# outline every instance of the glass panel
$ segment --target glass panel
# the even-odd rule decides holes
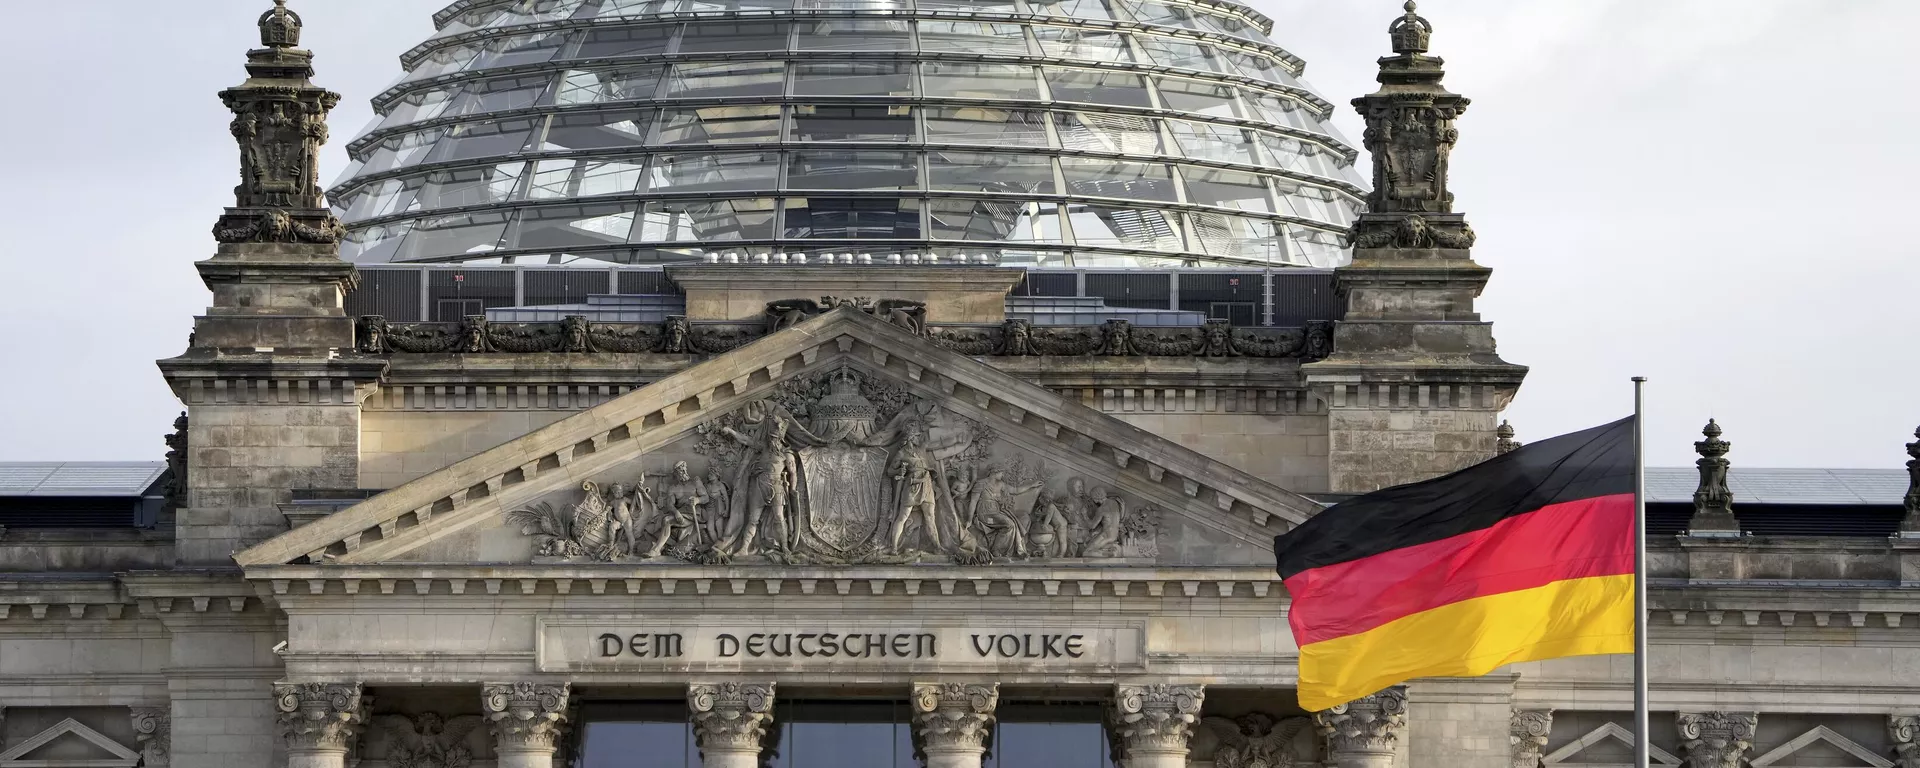
[[[917,0],[917,8],[922,11],[942,11],[989,14],[1016,14],[1025,12],[1017,0]]]
[[[1165,66],[1213,72],[1224,71],[1211,49],[1206,46],[1174,39],[1142,34],[1135,36],[1135,40],[1139,43],[1153,62]]]
[[[1072,69],[1048,70],[1047,78],[1055,100],[1083,102],[1149,108],[1153,106],[1143,77],[1127,73]]]
[[[1289,239],[1288,255],[1293,262],[1318,267],[1338,267],[1350,261],[1350,255],[1347,251],[1343,236],[1334,233],[1297,226],[1286,227],[1286,234]]]
[[[1247,76],[1285,85],[1300,87],[1299,81],[1278,62],[1263,55],[1229,51],[1226,56],[1234,69]]]
[[[639,111],[617,111],[561,114],[554,117],[539,148],[546,151],[631,148],[643,145],[647,138],[647,132],[655,111],[650,109]]]
[[[595,15],[600,19],[623,16],[643,16],[671,12],[678,4],[678,0],[602,0],[602,4]],[[670,31],[674,27],[667,27]]]
[[[938,151],[929,153],[929,180],[931,189],[1018,194],[1052,194],[1055,189],[1052,160],[1045,156],[1026,154],[998,154]]]
[[[1234,208],[1242,210],[1272,213],[1273,208],[1264,178],[1255,174],[1229,170],[1193,167],[1182,167],[1181,172],[1186,181],[1188,203]]]
[[[507,12],[494,19],[489,26],[496,28],[509,26],[570,19],[588,0],[521,0],[506,6]]]
[[[1080,204],[1068,204],[1068,218],[1077,244],[1089,247],[1117,247],[1166,250],[1182,250],[1184,246],[1176,213],[1169,211]]]
[[[346,195],[338,205],[347,212],[342,217],[350,222],[380,217],[406,210],[427,179],[421,176],[376,181]]]
[[[802,63],[797,65],[793,93],[797,95],[886,96],[912,96],[914,92],[912,80],[912,64],[904,62],[852,62],[848,63]]]
[[[446,37],[486,27],[509,11],[501,5],[491,5],[473,9],[460,14],[449,20],[445,26],[441,27],[435,37]]]
[[[715,21],[688,24],[682,36],[679,49],[680,53],[732,52],[746,51],[784,51],[788,49],[790,24],[784,22],[762,21]]]
[[[1094,30],[1036,26],[1034,32],[1042,50],[1046,56],[1070,59],[1086,62],[1108,62],[1131,63],[1135,60],[1126,41],[1126,36],[1118,33]]]
[[[505,210],[423,218],[415,221],[411,232],[394,258],[395,262],[488,254],[499,249],[511,214]]]
[[[941,143],[1044,147],[1049,145],[1041,113],[1033,111],[1007,110],[983,107],[928,107],[927,112],[928,143]]]
[[[929,201],[932,238],[944,240],[970,240],[994,242],[1020,242],[1063,243],[1064,239],[1058,203],[993,200],[936,199]]]
[[[776,749],[769,757],[769,768],[917,768],[905,702],[836,700],[783,702],[776,705],[775,717],[780,729]]]
[[[699,13],[744,12],[766,12],[790,10],[793,6],[792,0],[680,0],[672,9],[678,12]]]
[[[1040,93],[1033,67],[1024,65],[974,64],[943,62],[927,62],[922,70],[929,96],[968,99],[1007,99],[1029,101],[1040,99]]]
[[[771,197],[733,200],[656,201],[647,205],[640,228],[639,240],[645,242],[691,241],[697,242],[753,240],[772,239],[775,202]]]
[[[1309,110],[1291,98],[1248,90],[1242,92],[1242,96],[1257,115],[1271,123],[1324,134],[1325,130],[1318,127]]]
[[[801,25],[797,46],[799,50],[838,51],[906,51],[912,49],[912,32],[907,21],[843,19],[820,19]]]
[[[459,89],[458,85],[409,92],[397,101],[389,105],[386,117],[378,126],[383,128],[432,119],[441,115],[452,102]]]
[[[913,0],[800,0],[799,8],[806,10],[821,10],[854,11],[870,13],[910,13],[913,9]]]
[[[436,172],[426,176],[424,186],[407,210],[431,210],[506,202],[514,196],[526,167],[525,163],[516,162],[477,168],[466,168]]]
[[[1212,13],[1197,9],[1194,15],[1201,28],[1247,39],[1260,40],[1264,37],[1256,28],[1237,17]]]
[[[1159,120],[1133,115],[1114,115],[1094,113],[1053,113],[1062,148],[1089,151],[1135,154],[1170,154],[1158,128]]]
[[[663,118],[660,142],[666,145],[777,142],[780,138],[780,108],[776,106],[716,106],[696,109],[667,110]]]
[[[1309,164],[1305,157],[1306,142],[1293,137],[1275,134],[1260,133],[1258,136],[1267,156],[1268,164],[1274,167],[1302,173],[1309,173]]]
[[[413,221],[402,221],[389,224],[374,226],[350,231],[343,242],[341,258],[349,262],[362,263],[387,262],[393,260],[413,225]]]
[[[1233,126],[1173,120],[1167,122],[1186,157],[1192,158],[1254,165],[1259,163],[1254,148],[1256,143],[1251,131]]]
[[[1139,2],[1123,0],[1121,5],[1134,15],[1140,22],[1148,24],[1189,29],[1200,29],[1199,25],[1193,18],[1193,13],[1184,7],[1155,2]]]
[[[466,70],[471,63],[478,57],[485,44],[468,43],[437,49],[416,63],[405,79],[412,82]]]
[[[675,98],[736,98],[780,95],[784,89],[785,67],[783,62],[713,62],[709,63],[685,63],[675,65],[669,79],[667,96]]]
[[[1102,158],[1062,157],[1061,164],[1068,194],[1172,202],[1178,199],[1173,185],[1171,169],[1168,165],[1118,161]]]
[[[425,162],[439,162],[514,154],[525,150],[538,123],[534,118],[497,122],[464,123],[450,127],[444,137],[437,143]]]
[[[700,762],[685,704],[681,701],[647,701],[649,702],[589,703],[581,705],[584,723],[578,768],[699,768]]]
[[[915,140],[916,130],[911,107],[903,105],[799,105],[795,107],[788,140],[806,142],[888,142],[909,143]]]
[[[494,112],[527,108],[535,105],[547,91],[553,79],[551,75],[543,75],[478,81],[465,84],[444,115],[462,115]]]
[[[663,68],[657,64],[616,69],[594,70],[570,70],[563,74],[556,95],[555,103],[564,105],[652,99],[657,91]]]
[[[907,152],[835,150],[795,152],[790,160],[785,188],[794,189],[866,190],[901,189],[920,189],[918,156]]]
[[[488,42],[470,68],[474,69],[490,69],[542,63],[553,60],[569,43],[569,33],[562,31],[550,31],[509,37]]]
[[[1241,116],[1235,100],[1235,90],[1227,85],[1172,78],[1162,78],[1157,81],[1162,101],[1166,109],[1204,114],[1217,117],[1236,118]]]
[[[537,162],[528,198],[537,200],[560,199],[615,194],[630,194],[636,191],[643,176],[644,158],[631,158],[624,160],[568,159],[546,160]]]
[[[1117,19],[1114,12],[1104,0],[1028,0],[1034,12],[1057,16],[1084,19],[1109,20]]]
[[[1215,213],[1196,213],[1192,215],[1194,238],[1199,249],[1211,255],[1281,264],[1285,259],[1279,224],[1269,220]]]
[[[915,239],[921,236],[920,213],[921,201],[917,199],[861,198],[791,198],[787,200],[783,238],[887,239]]]
[[[447,130],[441,127],[404,134],[386,139],[369,152],[363,170],[366,175],[418,164]]]
[[[943,52],[977,54],[1023,56],[1029,53],[1024,33],[1020,24],[950,21],[921,21],[919,25],[921,50],[928,52]]]
[[[771,191],[777,188],[781,157],[777,151],[776,152],[664,155],[657,157],[650,174],[649,190],[655,192],[688,193],[738,191]]]
[[[605,204],[571,205],[530,208],[521,211],[505,248],[514,249],[584,248],[598,246],[625,245],[632,230],[638,208],[638,203],[611,203]]]
[[[579,47],[573,54],[573,58],[599,58],[664,54],[675,30],[673,25],[639,26],[603,28],[590,30]]]

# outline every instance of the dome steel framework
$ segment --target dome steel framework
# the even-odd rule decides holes
[[[1208,0],[462,0],[437,15],[438,34],[403,57],[407,74],[374,102],[379,118],[348,148],[355,162],[329,196],[351,231],[343,255],[355,262],[664,263],[726,253],[992,254],[1001,263],[1080,267],[1335,266],[1346,259],[1346,230],[1363,204],[1355,152],[1327,123],[1332,106],[1298,80],[1302,62],[1265,38],[1272,22],[1241,6]]]

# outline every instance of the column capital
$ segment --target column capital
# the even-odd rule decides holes
[[[1757,712],[1744,712],[1711,711],[1707,712],[1681,712],[1676,715],[1681,750],[1689,768],[1738,768],[1751,747],[1757,724]]]
[[[1123,685],[1115,686],[1111,714],[1112,735],[1127,757],[1152,754],[1186,756],[1193,727],[1198,720],[1205,694],[1203,685]]]
[[[361,684],[355,683],[275,683],[273,689],[279,727],[290,752],[336,752],[343,755],[352,744],[355,736],[365,721],[365,715]]]
[[[1363,698],[1314,713],[1313,718],[1321,733],[1327,738],[1331,750],[1335,756],[1345,753],[1364,754],[1392,754],[1406,729],[1406,687],[1395,686]]]
[[[714,683],[691,683],[688,687],[688,703],[692,716],[697,745],[704,755],[711,752],[744,753],[759,754],[766,727],[772,720],[771,710],[774,699],[774,683],[746,683],[729,681]]]
[[[1512,715],[1509,732],[1513,768],[1541,768],[1541,751],[1548,742],[1551,729],[1553,710],[1549,709],[1530,710],[1514,709]]]
[[[557,743],[561,728],[567,718],[566,711],[570,689],[569,685],[527,682],[485,683],[482,689],[482,714],[491,725],[499,752],[538,752],[551,754]]]
[[[165,768],[170,765],[170,735],[171,715],[170,704],[163,703],[155,706],[134,706],[129,708],[131,724],[143,756],[142,764],[146,768]]]
[[[980,755],[985,751],[985,741],[991,729],[998,698],[998,684],[934,683],[914,683],[912,698],[914,733],[922,751],[930,755],[945,753]]]
[[[1920,716],[1895,714],[1888,717],[1888,729],[1896,757],[1896,765],[1900,768],[1920,768]]]

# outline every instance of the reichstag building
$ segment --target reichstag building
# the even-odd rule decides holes
[[[1518,665],[1483,678],[1418,680],[1326,711],[1304,712],[1272,539],[1342,498],[1459,469],[1518,445],[1500,416],[1528,371],[1501,358],[1475,301],[1492,272],[1473,260],[1474,233],[1449,187],[1451,151],[1472,122],[1433,48],[1446,40],[1411,1],[1380,16],[1378,91],[1330,100],[1301,81],[1304,63],[1270,39],[1275,21],[1226,0],[456,0],[374,103],[379,118],[347,144],[354,164],[335,180],[318,176],[337,95],[321,86],[296,7],[273,0],[254,40],[231,41],[248,77],[217,95],[231,112],[238,184],[198,271],[213,296],[185,349],[157,365],[184,409],[146,463],[0,463],[0,768],[1185,768],[1610,768],[1630,763],[1631,665],[1617,656]],[[1920,437],[1881,468],[1774,470],[1734,468],[1738,424],[1706,425],[1696,467],[1649,470],[1655,763],[1693,768],[1920,768]],[[1358,143],[1332,129],[1334,111],[1352,107],[1368,127]]]

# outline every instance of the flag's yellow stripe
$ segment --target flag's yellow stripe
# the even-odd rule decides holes
[[[1299,697],[1302,707],[1313,712],[1342,704],[1417,677],[1444,676],[1475,677],[1511,663],[1571,656],[1633,652],[1633,574],[1556,581],[1540,587],[1469,599],[1403,617],[1368,631],[1307,645],[1301,649]]]

